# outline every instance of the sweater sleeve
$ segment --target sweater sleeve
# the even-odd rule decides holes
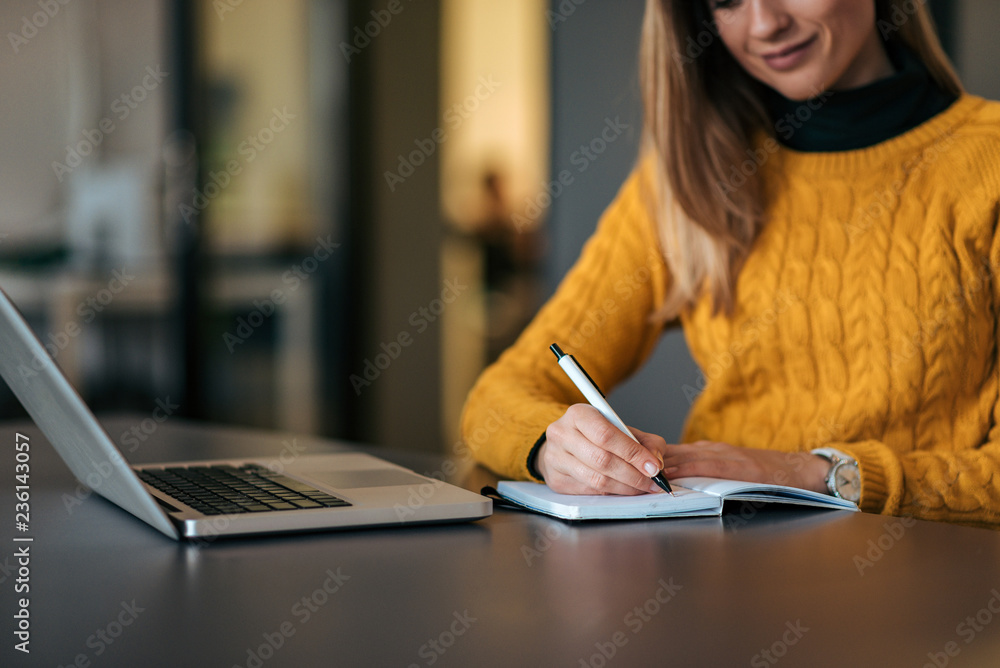
[[[605,393],[636,370],[652,351],[664,327],[649,318],[662,301],[667,285],[667,272],[647,206],[651,196],[647,167],[636,167],[602,217],[595,233],[587,242],[579,258],[548,301],[510,349],[482,373],[466,400],[461,423],[463,438],[476,460],[504,478],[534,479],[527,467],[528,454],[551,423],[562,416],[569,405],[585,401],[557,364],[548,346],[557,342],[564,351],[575,356]]]
[[[882,442],[873,440],[851,443],[833,443],[829,445],[852,455],[859,461],[862,479],[861,510],[893,515],[907,515],[923,519],[946,521],[1000,529],[1000,352],[997,347],[1000,340],[1000,278],[996,275],[1000,264],[1000,229],[995,228],[993,240],[989,250],[992,287],[992,311],[982,316],[992,320],[993,336],[992,370],[982,390],[982,397],[992,408],[984,442],[974,449],[956,450],[945,442],[931,450],[898,454]]]

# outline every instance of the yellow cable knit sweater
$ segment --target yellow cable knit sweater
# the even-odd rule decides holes
[[[800,153],[779,147],[761,166],[768,196],[768,220],[738,277],[734,314],[713,316],[707,297],[680,318],[692,354],[706,380],[689,413],[682,441],[713,440],[748,447],[800,452],[827,444],[850,454],[861,463],[862,510],[1000,527],[1000,368],[997,343],[1000,302],[1000,234],[1000,104],[965,94],[943,113],[902,135],[867,149],[832,153]],[[462,418],[463,437],[480,462],[502,476],[528,479],[527,456],[539,437],[571,404],[584,401],[554,361],[547,347],[554,341],[578,358],[601,388],[608,390],[636,371],[651,353],[665,327],[650,320],[670,281],[646,204],[651,188],[647,164],[631,174],[568,275],[519,340],[484,372],[469,395]]]

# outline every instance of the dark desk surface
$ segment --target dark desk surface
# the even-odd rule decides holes
[[[76,482],[36,429],[10,423],[0,426],[0,508],[2,513],[0,665],[183,666],[665,666],[960,666],[997,665],[1000,649],[1000,597],[1000,532],[842,512],[741,507],[721,518],[572,525],[525,513],[497,510],[491,518],[470,524],[223,540],[202,547],[176,543],[96,495],[75,505]],[[169,422],[126,455],[132,462],[251,455],[277,455],[292,440],[287,436]],[[17,427],[31,437],[31,655],[26,657],[13,649],[14,579],[14,434]],[[380,455],[429,474],[453,469],[439,457],[376,451]],[[140,420],[105,421],[114,437]],[[300,437],[295,442],[314,451],[335,445]]]

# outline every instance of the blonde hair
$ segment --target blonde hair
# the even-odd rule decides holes
[[[731,170],[753,156],[754,140],[762,132],[773,138],[775,133],[760,97],[761,85],[743,70],[719,39],[706,0],[647,0],[640,48],[640,76],[644,109],[643,156],[651,156],[655,165],[653,209],[662,249],[672,277],[665,300],[653,317],[665,321],[674,318],[707,291],[715,312],[731,312],[737,275],[765,221],[766,203],[760,175],[755,172],[737,187],[728,186]],[[924,64],[937,85],[956,96],[963,92],[962,85],[941,46],[928,10],[922,3],[905,0],[875,0],[877,28],[885,41],[897,40],[911,49]]]

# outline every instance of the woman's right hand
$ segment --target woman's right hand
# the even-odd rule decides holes
[[[587,404],[576,404],[570,406],[561,418],[550,424],[546,431],[546,440],[539,450],[536,465],[549,487],[556,492],[566,494],[608,494],[631,495],[662,491],[650,478],[662,469],[662,456],[666,443],[661,437],[632,429],[641,444],[635,442],[605,419],[595,408]]]

